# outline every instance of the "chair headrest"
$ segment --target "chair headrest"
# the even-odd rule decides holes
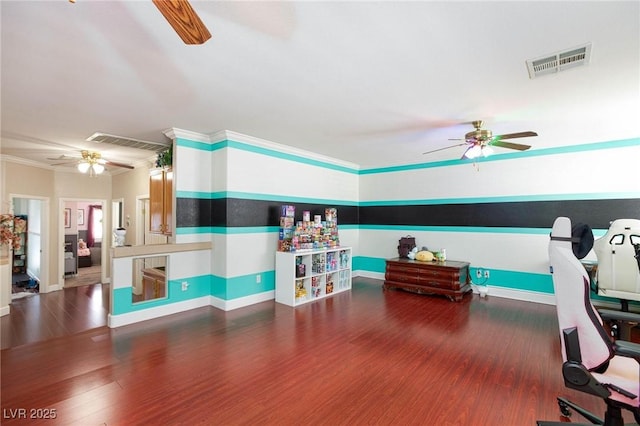
[[[585,257],[593,247],[594,243],[594,238],[592,230],[590,226],[586,224],[578,223],[572,227],[572,248],[575,256],[579,259],[581,259]]]
[[[571,236],[558,235],[564,233],[562,224],[571,225],[570,219],[564,218],[563,222],[558,221],[559,218],[556,219],[558,227],[557,231],[551,235],[551,239],[555,240],[571,242],[572,250],[575,256],[579,259],[581,259],[585,257],[593,247],[594,243],[594,238],[592,230],[589,225],[581,223],[574,224],[571,228]],[[554,223],[554,228],[557,226]],[[566,229],[568,232],[568,227]]]

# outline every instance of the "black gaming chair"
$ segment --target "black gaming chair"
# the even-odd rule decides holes
[[[573,410],[594,424],[613,426],[623,425],[622,410],[630,410],[636,420],[640,424],[640,344],[618,340],[613,342],[603,325],[603,318],[610,320],[623,320],[632,314],[626,311],[623,318],[619,317],[620,312],[609,310],[597,311],[593,306],[590,299],[590,281],[586,271],[572,249],[572,230],[570,218],[559,217],[554,222],[549,245],[549,261],[553,280],[563,359],[562,373],[567,387],[602,398],[606,405],[604,420],[563,398],[557,398],[563,416],[570,416]],[[538,421],[538,426],[563,425],[567,423]],[[640,315],[636,315],[636,321],[640,319]]]

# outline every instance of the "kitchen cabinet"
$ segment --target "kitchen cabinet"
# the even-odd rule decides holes
[[[173,227],[173,174],[172,169],[164,169],[160,170],[154,170],[150,176],[150,201],[149,205],[150,211],[150,232],[170,236],[172,235]]]

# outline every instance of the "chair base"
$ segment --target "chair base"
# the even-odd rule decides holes
[[[588,411],[564,398],[558,397],[557,399],[561,414],[566,417],[570,417],[572,413],[571,410],[572,410],[579,414],[590,422],[581,424],[571,423],[573,425],[591,425],[593,424],[607,426],[625,426],[624,420],[622,416],[622,408],[607,401],[607,407],[604,420]],[[544,421],[537,421],[537,426],[553,426],[566,425],[566,422]],[[628,426],[637,425],[637,423],[632,423]]]

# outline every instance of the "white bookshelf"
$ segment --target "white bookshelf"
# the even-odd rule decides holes
[[[294,252],[276,252],[276,281],[275,286],[276,302],[292,306],[296,306],[331,296],[351,289],[352,253],[351,247],[335,247],[337,248],[300,251]],[[304,276],[297,265],[304,265]]]

